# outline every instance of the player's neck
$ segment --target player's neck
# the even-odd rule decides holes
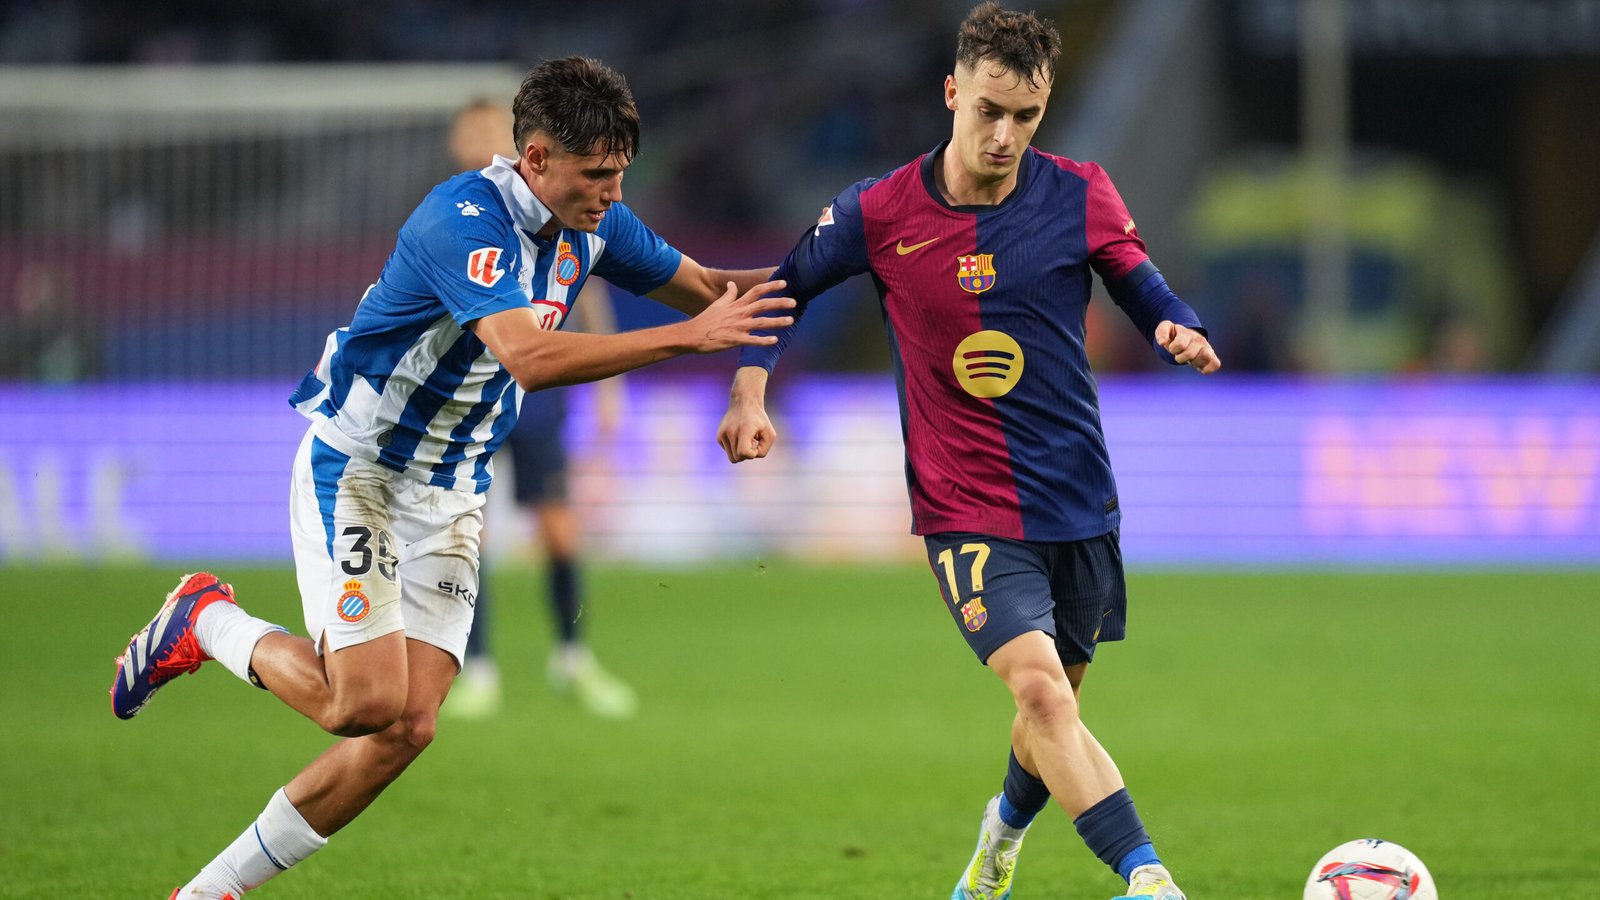
[[[998,205],[1013,191],[1017,183],[1018,174],[1015,168],[1003,178],[993,181],[980,180],[963,165],[958,156],[947,146],[942,153],[942,158],[934,168],[936,186],[947,203],[952,206],[969,206]]]
[[[515,164],[515,168],[533,194],[546,209],[550,209],[550,205],[539,195],[537,188],[537,177],[531,175],[525,160],[519,158]],[[549,239],[562,230],[562,224],[557,220],[552,211],[550,217],[542,228],[536,233],[537,237]]]

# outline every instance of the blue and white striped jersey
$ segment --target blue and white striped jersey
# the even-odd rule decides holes
[[[320,361],[290,398],[290,403],[312,420],[316,436],[338,451],[401,471],[438,486],[482,493],[493,477],[489,459],[514,425],[522,391],[491,351],[464,326],[487,315],[532,304],[544,329],[559,329],[585,278],[594,273],[625,290],[642,295],[669,281],[678,268],[682,255],[640,222],[624,204],[614,202],[594,234],[565,228],[548,240],[535,235],[552,217],[507,158],[499,157],[484,170],[459,174],[434,188],[400,230],[397,243],[378,280],[361,299],[350,324],[329,335]]]

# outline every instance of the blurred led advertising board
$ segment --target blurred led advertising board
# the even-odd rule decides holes
[[[1600,566],[1600,381],[1425,380],[1341,382],[1199,377],[1174,373],[1101,380],[1101,403],[1124,512],[1123,540],[1128,566]],[[909,536],[896,396],[889,376],[787,376],[779,370],[770,400],[781,442],[769,459],[731,466],[713,441],[727,386],[715,378],[629,378],[624,415],[613,433],[601,428],[589,388],[572,389],[570,487],[594,557],[673,564],[783,556],[861,561],[919,559],[921,542]],[[289,385],[0,386],[0,559],[12,561],[141,559],[194,567],[221,561],[288,561],[288,470],[306,423],[284,401]],[[489,506],[491,552],[515,552],[528,525],[497,487]]]

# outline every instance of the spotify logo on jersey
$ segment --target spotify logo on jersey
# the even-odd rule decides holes
[[[1000,331],[986,330],[971,334],[959,344],[953,357],[953,368],[959,383],[971,395],[982,398],[997,398],[1006,394],[1014,387],[1023,371],[1024,361],[1021,347],[1008,335]]]

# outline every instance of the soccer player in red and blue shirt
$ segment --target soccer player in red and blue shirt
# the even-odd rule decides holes
[[[974,9],[960,29],[955,72],[945,80],[945,104],[955,114],[951,140],[885,176],[857,183],[839,194],[775,272],[801,304],[851,275],[870,272],[879,291],[899,392],[914,532],[925,537],[929,560],[955,623],[977,656],[1007,684],[1016,703],[1011,754],[1002,792],[987,804],[975,853],[951,900],[1007,898],[1024,831],[1053,794],[1093,852],[1130,883],[1124,896],[1183,900],[1146,833],[1115,764],[1079,718],[1078,692],[1097,643],[1124,637],[1125,583],[1118,538],[1120,513],[1084,340],[1092,272],[1164,359],[1211,374],[1221,365],[1192,309],[1171,291],[1151,261],[1122,201],[1102,168],[1040,152],[1029,147],[1049,98],[1060,41],[1053,25],[989,2]],[[790,325],[775,346],[746,348],[718,439],[733,462],[766,456],[776,436],[763,407],[767,376],[794,330]]]

